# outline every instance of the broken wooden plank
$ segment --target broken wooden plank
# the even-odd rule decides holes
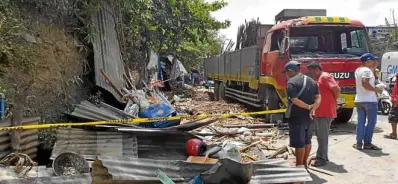
[[[285,153],[287,150],[287,146],[286,145],[280,148],[275,152],[268,157],[270,159],[276,158],[277,155]]]
[[[252,147],[262,142],[262,140],[261,140],[254,142],[247,146],[241,148],[240,151],[240,152],[244,152],[245,151],[251,147]]]
[[[216,159],[205,157],[193,156],[189,156],[187,160],[187,162],[194,163],[211,163],[213,164],[218,162],[218,159]]]
[[[291,155],[295,155],[295,154],[292,148],[288,146],[287,145],[288,153]]]
[[[136,90],[134,85],[133,84],[131,80],[130,82],[130,79],[125,75],[127,74],[123,74],[123,76],[127,83],[131,88],[132,89]]]
[[[117,88],[106,73],[105,72],[102,68],[100,71],[101,73],[108,82],[111,87],[118,93],[118,96],[119,94],[121,98],[123,97],[123,93],[120,91],[121,90]]]
[[[274,124],[248,124],[246,125],[223,125],[224,128],[239,128],[243,127],[248,128],[270,128],[274,127]]]
[[[264,133],[255,133],[256,136],[265,137],[270,137],[275,135],[275,133],[271,132],[268,132]]]

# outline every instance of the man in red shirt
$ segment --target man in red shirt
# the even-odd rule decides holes
[[[314,62],[310,64],[309,63],[308,68],[310,73],[314,80],[318,82],[319,91],[322,99],[319,108],[316,110],[314,118],[316,134],[317,135],[318,147],[315,162],[311,165],[317,167],[326,165],[329,160],[328,155],[328,144],[330,125],[333,120],[337,115],[336,109],[337,105],[337,100],[340,94],[341,90],[334,78],[327,72],[323,72],[323,67],[318,63]]]
[[[393,102],[393,107],[389,115],[389,122],[391,123],[392,129],[392,133],[384,136],[386,138],[393,139],[397,139],[397,131],[398,113],[398,82],[397,77],[398,79],[398,74],[396,75],[395,84],[393,90],[391,94],[392,104]]]

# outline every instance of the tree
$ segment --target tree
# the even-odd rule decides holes
[[[129,63],[136,64],[139,68],[146,65],[144,58],[148,58],[150,48],[163,55],[173,55],[180,59],[184,64],[188,68],[195,65],[201,64],[200,58],[210,55],[219,54],[222,49],[223,41],[220,39],[217,31],[230,25],[230,21],[218,21],[211,16],[210,13],[219,10],[228,4],[222,1],[217,1],[210,3],[200,0],[122,0],[121,5],[125,20],[124,37],[128,52],[125,52],[126,59]]]
[[[178,57],[192,58],[201,55],[202,57],[209,53],[205,50],[211,46],[214,48],[218,44],[216,31],[228,27],[231,23],[227,21],[220,22],[211,17],[210,13],[218,10],[227,5],[224,1],[217,1],[208,3],[203,0],[152,0],[153,5],[151,9],[152,17],[149,27],[151,47],[158,51],[160,53],[165,53],[174,55]],[[204,53],[198,55],[200,52]]]

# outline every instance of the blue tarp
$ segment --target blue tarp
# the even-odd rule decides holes
[[[169,105],[164,103],[160,104],[155,104],[150,106],[143,112],[138,115],[142,118],[152,118],[163,117],[176,116],[177,114],[175,110]],[[180,120],[175,120],[177,121],[164,121],[149,123],[142,124],[140,125],[149,128],[164,128],[172,126],[175,126],[180,124]]]

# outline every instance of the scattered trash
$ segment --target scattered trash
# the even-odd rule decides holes
[[[204,184],[204,183],[199,176],[197,176],[193,178],[189,183],[190,184]]]
[[[223,143],[225,144],[222,146],[222,150],[218,152],[218,156],[221,160],[222,159],[228,158],[237,162],[241,162],[242,161],[242,157],[241,156],[240,151],[237,145],[231,142],[228,141]]]
[[[199,139],[189,139],[186,145],[186,153],[190,156],[203,156],[205,153],[207,149],[207,147],[206,143]]]
[[[245,120],[247,118],[243,116],[238,116],[236,117],[242,120]]]
[[[129,100],[124,110],[124,112],[125,112],[133,116],[138,117],[138,116],[140,109],[138,105],[133,103],[131,100]]]
[[[163,184],[175,184],[167,175],[160,170],[158,169],[157,171],[158,177]]]
[[[175,95],[174,94],[173,99],[175,102],[179,102],[181,99],[179,96]]]

